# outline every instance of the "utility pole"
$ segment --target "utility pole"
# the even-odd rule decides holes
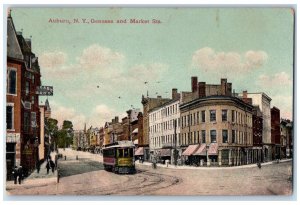
[[[176,167],[177,165],[177,157],[178,159],[177,147],[176,142],[177,144],[177,137],[176,133],[177,125],[177,119],[175,119],[174,122],[174,163]]]

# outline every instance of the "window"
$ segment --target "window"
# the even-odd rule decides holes
[[[223,123],[225,121],[227,121],[227,110],[222,110],[222,119]]]
[[[201,111],[201,122],[205,122],[205,111]]]
[[[35,102],[35,98],[36,97],[32,96],[31,102],[32,106]]]
[[[197,112],[197,124],[199,124],[199,112]]]
[[[28,112],[24,112],[24,131],[28,132],[29,131],[30,123],[30,116]]]
[[[228,143],[228,130],[222,130],[222,135],[223,143]]]
[[[197,131],[197,142],[200,143],[200,131]]]
[[[17,76],[16,76],[17,74],[15,70],[10,69],[9,71],[8,82],[8,93],[11,94],[16,94],[17,86],[16,88],[17,84]]]
[[[235,122],[235,112],[236,111],[232,110],[232,122]]]
[[[31,77],[31,78],[33,85],[35,80],[34,76],[33,74]]]
[[[235,130],[232,130],[232,143],[236,143],[235,137],[236,139]]]
[[[216,110],[210,110],[210,119],[211,123],[212,121],[216,121]]]
[[[203,130],[202,129],[201,134],[202,143],[206,143],[206,132],[207,131]]]
[[[14,122],[13,113],[13,106],[7,106],[6,109],[6,129],[14,129],[14,125],[13,120]]]
[[[29,82],[27,80],[26,83],[26,89],[25,92],[27,96],[29,94],[30,86]]]
[[[216,143],[217,142],[216,137],[216,130],[211,130],[210,133],[211,143]]]

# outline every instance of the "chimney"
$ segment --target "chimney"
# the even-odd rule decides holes
[[[161,96],[157,96],[158,99],[161,99]]]
[[[177,98],[177,90],[178,92],[177,88],[173,88],[172,91],[172,98],[173,100]]]
[[[119,123],[119,117],[117,116],[115,116],[115,123]]]
[[[112,119],[112,124],[115,124],[115,119]]]
[[[206,95],[206,83],[204,82],[199,82],[198,85],[198,96],[199,98],[207,96]]]
[[[246,99],[247,97],[247,90],[245,91],[243,91],[243,99]]]
[[[28,46],[29,46],[29,47],[31,51],[31,39],[29,38],[25,38],[25,41]]]
[[[221,79],[221,95],[226,95],[226,93],[227,87],[226,89],[227,85],[227,79]]]
[[[198,80],[196,76],[192,76],[191,79],[191,88],[192,92],[196,92],[197,90],[197,88]]]
[[[227,83],[227,91],[226,95],[228,96],[232,96],[232,83]]]

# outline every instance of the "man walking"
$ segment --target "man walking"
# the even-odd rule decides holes
[[[14,184],[17,184],[18,171],[18,167],[16,166],[15,166],[12,173],[14,178]]]
[[[21,183],[21,182],[23,179],[23,170],[21,165],[18,170],[18,179],[20,185]]]

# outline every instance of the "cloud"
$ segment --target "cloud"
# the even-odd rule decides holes
[[[292,96],[280,95],[275,95],[277,96],[272,96],[272,102],[271,100],[272,105],[280,109],[280,117],[282,118],[291,119],[292,121],[293,103],[293,98]]]
[[[129,69],[129,70],[126,76],[125,74],[125,77],[132,78],[135,80],[139,80],[152,81],[156,80],[162,77],[163,73],[167,71],[168,67],[166,64],[156,63],[151,63],[149,64],[141,64],[135,65]]]
[[[52,69],[57,68],[64,65],[67,59],[67,54],[63,52],[59,51],[55,52],[48,52],[42,53],[39,57],[39,63],[42,68],[48,69]]]
[[[217,52],[212,49],[213,48],[205,47],[194,52],[192,59],[192,66],[199,68],[202,70],[211,72],[214,71],[220,73],[244,73],[263,66],[266,62],[268,57],[267,53],[263,51],[254,51],[250,50],[242,54],[235,52]]]
[[[97,44],[94,44],[83,50],[82,54],[79,58],[79,63],[85,68],[90,69],[101,68],[105,68],[106,70],[106,67],[114,64],[119,63],[125,59],[124,55],[118,52],[114,51],[113,51],[109,48],[103,47]]]
[[[258,79],[257,84],[262,87],[264,87],[271,88],[275,86],[273,85],[280,86],[291,86],[292,84],[292,80],[288,74],[284,72],[279,72],[281,73],[275,73],[275,74],[270,76],[264,75],[260,75]]]
[[[62,125],[64,120],[70,120],[73,124],[73,128],[76,129],[83,129],[84,124],[86,120],[86,116],[77,112],[76,111],[74,108],[71,108],[63,106],[53,101],[51,101],[51,108],[52,112],[51,114],[51,118],[58,120],[58,125],[60,126]]]

